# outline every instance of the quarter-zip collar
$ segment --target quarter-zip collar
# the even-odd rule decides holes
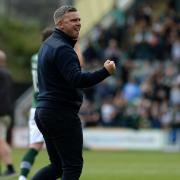
[[[72,38],[62,31],[60,29],[56,28],[55,29],[53,33],[54,38],[55,37],[59,37],[59,36],[64,38],[67,42],[69,44],[73,47],[74,47],[77,41],[78,40],[73,40]]]

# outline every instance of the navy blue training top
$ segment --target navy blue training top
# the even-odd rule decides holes
[[[39,51],[38,56],[38,79],[39,93],[37,98],[38,102],[37,107],[46,108],[57,109],[70,109],[76,111],[78,111],[82,103],[83,96],[82,93],[82,88],[87,88],[97,84],[109,76],[108,71],[104,68],[97,71],[91,73],[87,72],[88,73],[81,72],[81,69],[78,57],[74,50],[74,46],[76,41],[72,40],[68,35],[56,28],[53,33],[42,45]]]

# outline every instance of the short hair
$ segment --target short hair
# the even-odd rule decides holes
[[[53,29],[49,27],[47,28],[45,28],[42,32],[42,41],[44,41],[53,33]]]
[[[60,7],[56,10],[55,9],[54,16],[54,22],[56,26],[62,18],[64,14],[66,14],[68,12],[75,12],[78,10],[76,8],[72,6],[65,5]]]

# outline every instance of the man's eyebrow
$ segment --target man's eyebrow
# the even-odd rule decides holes
[[[81,18],[73,18],[70,20],[77,20],[77,19],[81,21]]]

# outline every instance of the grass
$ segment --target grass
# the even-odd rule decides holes
[[[180,171],[179,169],[180,165],[180,153],[150,152],[137,152],[117,151],[111,152],[113,151],[84,151],[84,160],[85,162],[82,175],[80,180],[180,180]],[[29,178],[41,167],[48,163],[48,159],[47,156],[46,151],[42,151],[37,158],[29,177]],[[26,150],[17,149],[13,151],[13,157],[17,171],[19,171],[19,164],[22,157]],[[17,176],[13,178],[0,178],[3,180],[17,180]]]

